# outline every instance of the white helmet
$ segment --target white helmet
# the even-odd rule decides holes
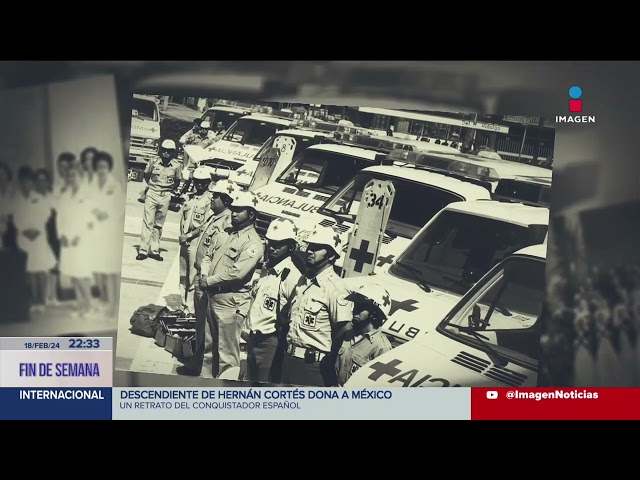
[[[330,227],[317,225],[305,241],[308,244],[317,244],[329,247],[339,256],[342,249],[342,240],[339,234],[335,230]]]
[[[258,205],[260,201],[258,197],[252,192],[242,191],[236,186],[236,190],[232,196],[233,200],[232,207],[239,208],[250,208],[256,210]]]
[[[378,308],[385,318],[389,316],[392,302],[391,297],[387,289],[383,286],[377,283],[371,283],[373,284],[362,285],[354,291],[349,294],[346,299],[356,302],[371,303]]]
[[[177,150],[176,144],[175,144],[174,140],[168,139],[167,139],[163,141],[161,145],[161,148],[171,150],[169,149]]]
[[[268,240],[278,242],[278,241],[291,240],[296,241],[298,229],[292,221],[288,219],[280,217],[271,222],[265,235]]]
[[[208,121],[202,121],[200,125],[200,128],[205,129],[210,129],[210,122]]]
[[[197,167],[194,172],[193,175],[193,179],[196,180],[211,180],[211,176],[210,171],[208,167]]]
[[[220,180],[210,184],[209,189],[210,192],[215,193],[225,194],[230,197],[233,198],[238,190],[239,192],[239,187],[232,182],[228,180]]]

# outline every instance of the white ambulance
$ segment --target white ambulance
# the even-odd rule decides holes
[[[200,120],[209,122],[210,128],[209,136],[213,138],[220,136],[238,119],[251,113],[251,108],[248,107],[234,106],[222,104],[215,104],[214,106],[206,110]],[[181,138],[179,142],[182,148],[184,147],[184,143],[191,130],[188,130]]]
[[[224,133],[227,130],[234,124],[236,120],[251,113],[251,108],[246,107],[216,104],[204,112],[201,118],[202,121],[208,121],[212,131],[218,134]]]
[[[552,179],[552,170],[537,166],[502,159],[484,158],[477,155],[457,153],[448,153],[440,154],[437,152],[429,152],[428,157],[416,152],[410,152],[402,154],[410,162],[444,169],[448,169],[453,172],[466,173],[472,171],[479,173],[492,171],[498,174],[498,178],[492,178],[491,180],[494,190],[500,179],[513,179],[517,178],[522,179],[536,179],[550,183]],[[402,161],[399,152],[397,160],[398,162]]]
[[[418,152],[425,154],[431,153],[436,154],[440,153],[453,154],[461,153],[456,149],[448,146],[411,139],[404,139],[395,137],[383,136],[374,136],[349,134],[340,135],[336,132],[333,136],[343,140],[361,145],[364,147],[385,148],[391,151],[400,150],[414,152],[413,157],[408,159],[408,161],[413,161],[412,158],[419,154]]]
[[[429,326],[429,334],[419,336],[361,366],[356,365],[353,374],[345,384],[345,388],[401,387],[535,387],[537,383],[541,317],[545,295],[546,245],[534,245],[517,251],[506,257],[494,267],[457,302],[454,307],[444,314],[428,308],[422,311],[423,323]]]
[[[258,216],[257,229],[262,236],[274,218],[283,217],[288,218],[302,225],[297,219],[314,212],[337,191],[350,181],[357,172],[371,165],[393,164],[395,160],[386,156],[395,148],[407,148],[414,152],[418,147],[430,148],[429,143],[374,137],[369,137],[361,133],[348,135],[340,140],[332,141],[328,132],[319,134],[327,139],[314,135],[316,140],[324,144],[309,146],[300,156],[296,150],[294,162],[288,165],[278,160],[277,171],[272,174],[268,184],[251,189],[264,201]],[[242,170],[231,177],[246,185],[247,181],[239,180],[246,175]],[[282,149],[292,151],[292,144],[284,143]],[[243,168],[257,168],[259,162],[255,162],[255,166],[250,167],[247,162]],[[323,126],[317,126],[324,131],[329,130]],[[266,149],[261,151],[260,155],[268,153]],[[402,158],[402,163],[406,164],[406,159]],[[486,198],[473,196],[469,198]]]
[[[232,171],[237,169],[253,158],[265,142],[278,131],[291,127],[292,120],[278,117],[260,114],[252,114],[240,118],[232,125],[220,139],[207,148],[202,148],[196,145],[188,145],[184,147],[184,164],[188,165],[193,160],[196,164],[211,165],[226,168]]]
[[[142,180],[139,170],[144,170],[149,160],[157,156],[160,136],[160,115],[158,107],[154,97],[150,96],[134,94],[132,104],[132,111],[130,137],[129,160],[129,176],[136,175],[135,180]]]
[[[229,178],[244,189],[249,187],[260,162],[265,156],[270,155],[275,151],[277,155],[276,164],[275,168],[268,179],[264,179],[264,184],[269,183],[270,179],[277,178],[282,172],[293,160],[297,156],[308,147],[319,143],[323,140],[332,136],[332,132],[305,128],[279,130],[275,135],[265,142],[256,155],[242,166],[236,170],[232,171]]]
[[[392,307],[389,317],[382,327],[394,347],[422,335],[433,327],[428,318],[443,318],[467,291],[488,271],[507,256],[522,248],[545,243],[548,229],[549,213],[548,208],[507,201],[487,200],[452,202],[446,206],[417,233],[404,250],[385,271],[376,270],[375,274],[370,276],[345,278],[345,282],[354,287],[371,282],[385,285],[391,296]]]
[[[552,177],[552,170],[536,166],[505,160],[483,159],[474,155],[441,153],[436,151],[408,151],[404,150],[394,150],[390,155],[394,158],[396,165],[419,165],[423,167],[463,175],[469,175],[485,181],[497,198],[508,199],[532,204],[549,206]]]
[[[281,217],[288,218],[299,224],[299,219],[304,215],[315,212],[321,205],[352,178],[355,173],[372,165],[388,164],[393,161],[387,159],[388,150],[378,151],[374,149],[350,145],[327,139],[329,143],[312,145],[306,149],[271,182],[252,191],[261,199],[256,225],[257,232],[263,237],[272,219]]]
[[[443,208],[453,202],[476,200],[487,200],[491,198],[491,192],[488,184],[469,174],[452,174],[445,171],[433,170],[412,164],[403,164],[402,166],[394,165],[369,167],[358,173],[343,187],[314,212],[307,214],[297,223],[302,241],[315,224],[332,227],[342,237],[343,253],[347,251],[350,231],[352,231],[364,189],[368,182],[373,179],[390,181],[394,184],[396,193],[375,267],[376,271],[385,271],[392,262],[407,246],[416,233],[422,228]],[[340,269],[344,261],[344,254],[335,265]]]

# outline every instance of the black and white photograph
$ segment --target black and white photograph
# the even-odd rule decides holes
[[[496,386],[533,386],[537,385],[541,323],[546,291],[545,271],[556,128],[548,118],[432,110],[383,107],[162,95],[151,92],[132,95],[116,361],[116,371],[159,375],[158,385],[280,385],[361,387]]]
[[[1,289],[0,336],[115,335],[119,296],[126,174],[114,76],[104,75],[0,92],[0,133],[3,152],[0,158],[0,177]]]

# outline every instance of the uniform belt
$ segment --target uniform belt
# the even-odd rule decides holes
[[[275,336],[278,332],[275,330],[273,331],[268,333],[264,333],[259,330],[251,330],[249,333],[250,336],[258,338],[263,338]]]
[[[213,286],[206,289],[210,294],[214,294],[234,293],[234,292],[238,293],[248,291],[251,289],[246,285],[238,287],[221,287]]]
[[[310,348],[300,347],[292,344],[288,344],[286,353],[296,358],[304,359],[308,358],[306,355],[313,356],[315,362],[321,361],[327,354],[318,350]]]

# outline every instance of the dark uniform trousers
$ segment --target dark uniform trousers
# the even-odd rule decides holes
[[[275,383],[279,382],[280,373],[278,365],[274,364],[274,359],[278,349],[278,340],[277,331],[270,334],[263,334],[255,332],[251,332],[248,339],[247,370],[248,380],[255,382],[271,382]]]
[[[278,330],[276,335],[277,339],[277,347],[272,360],[271,375],[271,383],[281,383],[282,381],[284,356],[285,358],[287,347],[287,339],[288,325],[281,325]]]
[[[313,386],[321,387],[336,386],[331,373],[331,359],[329,355],[324,356],[320,361],[313,357],[316,351],[310,350],[310,354],[305,358],[299,358],[287,352],[284,357],[282,379],[282,383],[288,385]]]

